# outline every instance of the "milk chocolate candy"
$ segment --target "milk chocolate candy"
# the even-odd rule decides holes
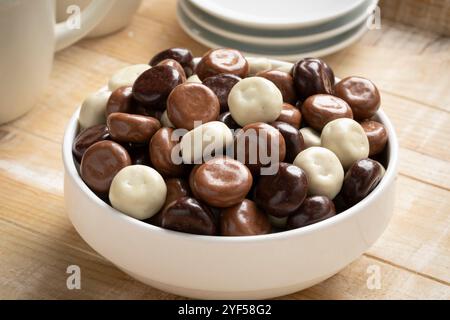
[[[122,113],[113,113],[108,116],[107,124],[111,137],[114,141],[120,142],[143,143],[148,143],[151,138],[161,126],[160,122],[156,118],[138,115]]]
[[[224,157],[218,157],[208,161],[197,168],[193,178],[194,189],[199,198],[208,205],[220,208],[224,208],[229,207],[241,202],[249,192],[253,182],[252,176],[248,168],[240,162],[230,158]]]
[[[287,103],[283,103],[280,115],[277,119],[276,121],[281,121],[287,123],[291,125],[297,129],[300,129],[300,127],[302,119],[302,115],[299,109],[298,109],[292,105]]]
[[[167,115],[172,124],[176,127],[191,130],[195,128],[195,122],[199,122],[201,124],[217,120],[220,110],[219,100],[212,90],[203,84],[189,83],[188,83],[177,86],[170,94],[167,101]]]
[[[371,120],[366,120],[360,123],[365,132],[369,142],[369,155],[370,157],[381,153],[385,148],[388,138],[387,131],[384,125],[379,122]]]
[[[246,199],[241,202],[231,207],[222,210],[220,220],[220,233],[224,236],[249,236],[267,234],[271,232],[271,225],[267,215],[260,210],[253,201]]]
[[[113,179],[118,172],[125,167],[131,165],[131,159],[126,149],[119,144],[112,141],[100,141],[89,147],[84,154],[81,162],[80,173],[83,180],[96,194],[104,194],[108,192]]]
[[[250,169],[253,174],[257,175],[262,173],[264,167],[277,166],[279,162],[284,161],[286,154],[286,146],[285,141],[281,133],[273,127],[265,123],[259,122],[245,126],[242,130],[238,130],[235,137],[235,158],[246,165]]]
[[[362,120],[370,118],[376,113],[380,106],[380,95],[378,90],[374,83],[367,79],[360,77],[356,77],[352,76],[341,80],[335,87],[335,95],[346,101],[352,109],[355,120]]]
[[[233,74],[241,78],[245,78],[248,74],[249,70],[249,66],[247,61],[245,58],[238,50],[225,48],[221,48],[217,49],[213,49],[207,52],[202,58],[198,64],[196,68],[196,72],[199,77],[202,81],[207,78],[213,76],[224,73]]]
[[[262,77],[274,83],[280,91],[282,93],[283,101],[287,103],[294,104],[298,101],[297,96],[294,85],[293,78],[290,73],[285,72],[276,70],[270,70],[266,71],[263,71],[256,74],[256,76]]]
[[[352,111],[348,104],[343,100],[334,96],[325,94],[319,94],[308,97],[304,102],[301,107],[302,116],[309,126],[318,131],[321,131],[325,125],[333,120],[341,118],[348,118],[352,119],[353,117]]]
[[[151,139],[149,148],[150,154],[151,162],[154,168],[158,170],[164,177],[178,177],[183,176],[186,172],[186,166],[182,163],[175,163],[173,157],[173,153],[180,152],[180,147],[179,142],[173,134],[174,129],[170,128],[160,128]]]
[[[106,125],[101,124],[86,129],[80,132],[73,142],[72,148],[72,152],[77,161],[80,162],[85,151],[92,145],[97,142],[109,139],[110,135],[109,136],[109,131]]]

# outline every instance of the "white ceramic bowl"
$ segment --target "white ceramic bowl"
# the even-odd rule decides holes
[[[389,135],[388,152],[388,164],[385,176],[373,192],[358,204],[336,216],[304,228],[266,235],[243,237],[227,237],[191,235],[163,229],[140,221],[120,213],[99,199],[84,183],[78,173],[72,154],[72,143],[78,131],[78,111],[72,116],[65,133],[63,145],[63,158],[65,170],[64,188],[66,209],[70,219],[78,232],[91,247],[122,270],[138,280],[156,288],[182,296],[205,299],[251,299],[270,298],[295,292],[311,286],[331,277],[360,256],[378,239],[385,229],[393,213],[398,157],[398,144],[394,127],[381,109],[378,113],[379,120],[386,126]],[[274,65],[282,63],[274,61]]]

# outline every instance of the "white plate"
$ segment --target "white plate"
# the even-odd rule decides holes
[[[240,26],[218,19],[190,4],[188,0],[179,0],[180,7],[188,18],[200,26],[207,30],[229,39],[254,44],[259,44],[263,43],[273,45],[290,45],[305,44],[319,41],[336,36],[345,32],[362,23],[371,13],[379,0],[366,0],[360,5],[347,14],[339,18],[323,24],[312,27],[308,27],[300,29],[272,30],[264,30]]]
[[[197,41],[210,48],[227,47],[238,49],[248,56],[260,56],[283,60],[295,61],[305,57],[319,57],[333,53],[342,49],[350,45],[359,39],[368,29],[365,22],[354,28],[336,37],[315,43],[303,45],[289,46],[281,46],[257,45],[231,40],[209,31],[203,28],[188,18],[182,11],[179,4],[177,10],[178,21],[183,30],[192,38]]]
[[[294,28],[315,25],[337,18],[346,14],[362,3],[363,0],[291,0],[229,0],[189,0],[200,9],[223,20],[240,25],[258,28],[268,28],[277,29]]]

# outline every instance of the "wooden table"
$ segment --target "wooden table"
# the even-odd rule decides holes
[[[32,111],[20,119],[0,128],[0,299],[160,299],[179,298],[134,281],[92,250],[75,231],[65,213],[63,201],[63,170],[61,158],[61,144],[64,128],[70,116],[87,94],[105,84],[111,74],[116,70],[131,63],[146,63],[153,54],[168,47],[179,46],[191,48],[196,55],[200,55],[207,49],[189,38],[177,24],[175,16],[175,1],[149,0],[144,3],[128,28],[112,36],[94,40],[85,40],[57,54],[54,68],[48,88]],[[288,299],[389,299],[393,298],[450,299],[450,39],[383,20],[381,30],[370,31],[354,45],[338,53],[325,58],[339,76],[360,75],[372,79],[382,91],[383,107],[396,126],[401,146],[400,171],[394,216],[386,232],[369,251],[332,278],[309,289],[284,297]],[[81,290],[68,290],[66,286],[68,265],[79,265],[82,273]],[[371,265],[379,266],[381,273],[381,288],[372,290],[366,285]]]

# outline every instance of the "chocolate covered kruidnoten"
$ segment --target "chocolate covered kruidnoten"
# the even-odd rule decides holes
[[[253,65],[238,50],[223,48],[210,50],[197,60],[187,48],[171,48],[158,53],[150,59],[150,63],[129,66],[112,74],[107,87],[88,95],[81,108],[79,118],[80,132],[73,142],[74,161],[80,163],[80,176],[89,188],[118,211],[149,224],[174,231],[209,236],[254,236],[301,228],[331,218],[362,201],[374,190],[383,178],[385,170],[383,164],[370,157],[386,158],[386,147],[389,142],[387,128],[376,118],[380,104],[380,94],[374,83],[364,78],[351,76],[335,83],[333,70],[325,61],[315,58],[302,59],[283,71]]]
[[[302,119],[302,115],[299,109],[288,103],[283,103],[280,115],[277,119],[277,121],[279,121],[287,123],[291,125],[297,129],[300,129]]]
[[[183,48],[170,48],[159,53],[152,58],[149,64],[150,66],[154,66],[165,60],[169,59],[177,61],[183,68],[186,76],[190,77],[193,73],[194,69],[194,65],[193,56],[190,50]]]
[[[219,100],[221,112],[225,112],[229,110],[228,103],[228,97],[231,90],[234,86],[236,84],[242,79],[236,75],[224,73],[209,77],[203,80],[203,84],[212,90]]]
[[[168,118],[173,125],[178,128],[184,128],[188,130],[194,129],[195,121],[205,123],[217,120],[220,113],[220,103],[215,93],[209,88],[203,84],[191,83],[187,83],[178,86],[172,90],[167,100],[167,114]]]

